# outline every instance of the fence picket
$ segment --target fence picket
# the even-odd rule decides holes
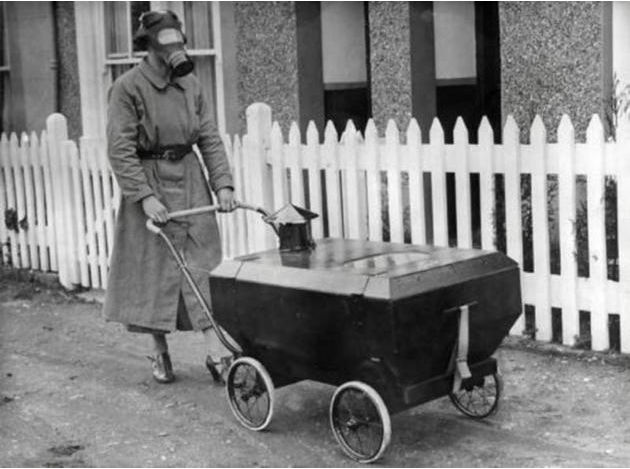
[[[521,200],[521,159],[518,127],[512,115],[508,115],[503,132],[503,148],[505,168],[504,184],[505,194],[506,254],[516,261],[522,269],[523,265],[523,242]],[[524,319],[522,314],[512,328],[512,333],[517,335],[522,333],[524,329]],[[521,276],[521,286],[523,286],[522,274]]]
[[[389,225],[391,242],[404,242],[404,235],[403,212],[401,171],[400,158],[400,139],[398,129],[393,119],[390,119],[387,124],[385,135],[385,146],[384,157],[387,162],[388,200]]]
[[[307,126],[306,139],[307,144],[305,149],[308,172],[309,190],[309,207],[311,211],[321,215],[312,221],[312,232],[315,239],[323,238],[322,196],[320,171],[321,165],[321,160],[319,140],[319,135],[315,123],[311,120]]]
[[[95,212],[94,195],[92,188],[92,175],[91,166],[89,162],[94,160],[95,156],[95,148],[90,145],[91,140],[83,138],[80,143],[81,145],[81,157],[79,162],[81,171],[81,176],[84,199],[86,227],[85,232],[87,253],[85,258],[89,268],[89,276],[91,285],[96,288],[101,288],[102,286],[98,269],[98,259],[96,245],[95,218],[96,218]]]
[[[66,151],[69,158],[69,164],[71,171],[71,179],[73,191],[74,209],[74,214],[71,226],[74,226],[76,239],[75,245],[76,261],[78,265],[78,276],[77,283],[85,287],[89,287],[89,279],[86,248],[87,245],[84,208],[85,204],[84,199],[84,192],[82,189],[81,180],[79,154],[76,146],[73,142],[69,142]]]
[[[18,229],[19,262],[18,266],[22,268],[30,268],[30,261],[28,251],[28,245],[25,226],[26,219],[25,188],[25,183],[21,159],[22,155],[21,153],[17,135],[12,133],[9,140],[9,150],[14,179],[15,197],[17,215]]]
[[[302,168],[301,135],[297,123],[293,122],[290,127],[289,136],[289,146],[288,144],[286,155],[288,159],[288,166],[290,171],[291,187],[291,202],[295,205],[302,207],[304,207],[304,190]]]
[[[272,126],[270,139],[271,151],[272,175],[273,199],[273,209],[278,210],[289,200],[288,195],[285,165],[284,148],[283,135],[279,124],[276,120]]]
[[[587,129],[587,145],[589,149],[589,170],[587,181],[588,242],[589,248],[589,280],[592,286],[591,305],[592,349],[597,350],[606,350],[609,346],[608,327],[607,329],[608,313],[606,306],[606,287],[607,277],[606,254],[604,194],[604,172],[605,150],[603,126],[598,116],[594,115]]]
[[[494,200],[494,153],[495,149],[494,144],[494,136],[492,128],[487,117],[483,116],[478,131],[479,152],[481,157],[479,173],[480,199],[480,211],[481,245],[482,249],[491,250],[495,250],[494,213],[494,209],[495,205]]]
[[[430,129],[430,142],[429,147],[431,170],[432,203],[433,227],[433,244],[437,246],[449,246],[448,233],[447,204],[446,191],[445,154],[444,134],[442,127],[437,118],[434,119]]]
[[[382,198],[381,181],[380,158],[378,133],[373,119],[369,119],[365,131],[366,182],[368,225],[368,239],[372,241],[382,241],[383,230],[382,217]]]
[[[50,262],[50,269],[57,272],[59,268],[58,262],[57,243],[54,204],[54,197],[52,185],[52,175],[50,165],[51,154],[49,150],[50,144],[49,136],[47,130],[43,130],[41,138],[41,149],[42,171],[44,183],[44,196],[46,203],[45,209],[46,213],[46,236]]]
[[[33,181],[35,202],[36,224],[37,253],[39,265],[39,269],[45,272],[49,270],[50,267],[48,255],[48,247],[46,237],[45,195],[44,190],[42,160],[41,162],[42,152],[42,146],[36,132],[31,132],[30,139],[30,143],[31,161],[33,169]]]
[[[576,204],[575,140],[574,129],[568,115],[564,114],[561,119],[558,129],[559,163],[558,186],[560,255],[562,286],[562,319],[563,343],[574,345],[575,339],[579,334],[579,313],[577,305],[577,265],[576,260],[577,246],[574,225],[577,217]]]
[[[329,233],[330,237],[343,237],[343,222],[341,210],[341,201],[339,181],[338,138],[337,133],[332,121],[328,121],[325,129],[324,144],[322,148],[323,160],[325,168],[325,175],[327,199],[327,214]]]
[[[472,248],[471,202],[468,148],[469,148],[469,140],[468,131],[462,118],[458,116],[454,129],[454,143],[456,163],[455,180],[456,184],[455,197],[456,202],[457,236],[457,246],[461,248]]]
[[[363,223],[361,209],[359,187],[359,172],[357,158],[357,132],[352,120],[348,120],[347,125],[342,138],[341,155],[345,169],[342,173],[345,177],[344,196],[346,210],[346,223],[347,233],[346,237],[353,239],[364,239],[364,234],[362,229]]]
[[[15,209],[15,199],[12,170],[9,151],[9,142],[6,134],[2,133],[0,137],[0,163],[2,166],[1,180],[3,189],[0,193],[0,207],[2,210],[2,215],[5,217],[8,209]],[[2,247],[2,262],[10,263],[10,265],[18,267],[17,256],[17,239],[16,232],[8,227],[4,220],[0,225],[0,232]]]
[[[407,139],[409,170],[409,194],[410,214],[411,236],[411,242],[415,244],[426,244],[425,208],[423,166],[423,149],[421,135],[421,130],[415,118],[412,118],[407,129]]]
[[[21,164],[22,176],[24,180],[25,212],[25,220],[26,222],[25,235],[27,243],[25,254],[28,260],[28,267],[39,270],[39,259],[37,250],[36,239],[35,208],[35,199],[33,183],[33,178],[31,158],[31,144],[27,135],[24,131],[20,137],[20,149],[19,160]]]
[[[530,137],[533,158],[532,167],[531,183],[534,266],[536,277],[536,284],[535,299],[537,336],[539,340],[548,341],[552,339],[551,316],[549,236],[547,205],[548,200],[547,193],[547,179],[546,164],[547,160],[546,131],[541,118],[538,114],[534,120],[531,128]]]
[[[233,154],[235,169],[233,176],[235,185],[237,201],[245,201],[244,181],[243,176],[244,159],[242,153],[241,141],[238,135],[234,137],[233,150]],[[248,230],[246,215],[244,210],[237,210],[235,214],[236,219],[235,226],[235,255],[244,255],[247,251],[247,228]]]

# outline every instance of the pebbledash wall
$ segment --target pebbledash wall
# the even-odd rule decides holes
[[[502,120],[512,113],[521,129],[529,128],[534,113],[540,113],[553,141],[558,122],[564,112],[573,117],[578,140],[583,140],[588,120],[593,113],[603,114],[604,102],[611,87],[612,68],[610,28],[612,4],[603,2],[499,2],[501,45],[501,82]],[[222,27],[224,31],[224,62],[226,110],[229,134],[241,133],[245,127],[245,108],[253,102],[267,102],[274,111],[274,117],[285,131],[292,120],[306,122],[319,108],[306,100],[306,88],[312,87],[301,68],[304,64],[304,56],[316,52],[300,46],[298,2],[244,2],[226,2],[221,5]],[[372,114],[379,128],[383,128],[387,119],[394,118],[399,128],[405,128],[412,116],[417,118],[425,136],[435,113],[435,96],[422,90],[435,85],[435,58],[433,48],[420,45],[434,38],[431,2],[369,2],[367,6]],[[59,108],[68,118],[70,137],[81,136],[81,116],[75,33],[74,2],[55,2],[57,11],[56,30],[62,81],[59,86]],[[315,19],[302,15],[302,26],[315,24]],[[310,75],[319,70],[307,60]],[[522,130],[522,141],[528,141],[528,135]],[[317,2],[306,2],[318,9]]]
[[[612,85],[612,2],[500,2],[502,116],[504,120],[508,114],[513,114],[521,130],[521,139],[527,141],[529,137],[526,131],[536,114],[542,115],[551,142],[556,140],[556,130],[563,112],[573,119],[577,139],[583,142],[590,117],[595,113],[599,113],[606,126],[605,101]]]

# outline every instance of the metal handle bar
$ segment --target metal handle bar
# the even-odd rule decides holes
[[[205,206],[171,212],[167,216],[168,220],[194,215],[219,211],[221,207],[218,205],[209,205]],[[240,208],[257,212],[263,216],[263,220],[271,225],[275,232],[276,231],[276,227],[268,221],[270,213],[261,207],[257,207],[252,205],[239,202],[236,202],[236,206],[235,209]],[[148,219],[146,223],[147,229],[155,234],[160,233],[161,229],[153,220]]]
[[[146,225],[148,230],[158,235],[163,239],[174,258],[179,268],[184,275],[194,294],[202,307],[204,313],[210,322],[222,344],[235,355],[238,356],[240,352],[225,336],[222,330],[215,320],[213,316],[210,308],[189,271],[182,256],[175,247],[172,242],[159,226],[155,225],[154,220],[148,219]],[[218,211],[221,207],[218,205],[210,205],[191,209],[176,211],[169,213],[167,218],[170,220],[176,218]],[[276,229],[269,219],[269,213],[262,208],[238,202],[236,202],[236,208],[240,208],[255,211],[259,213],[263,216],[263,220],[271,225],[276,231]]]

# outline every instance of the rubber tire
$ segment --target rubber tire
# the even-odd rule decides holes
[[[257,360],[251,357],[240,357],[233,362],[229,368],[226,380],[226,393],[229,405],[234,415],[243,426],[254,431],[261,431],[267,428],[271,421],[273,416],[274,402],[274,384],[269,374],[263,365]],[[233,397],[234,387],[234,379],[237,368],[243,365],[248,365],[254,368],[258,376],[261,380],[269,397],[269,408],[263,422],[257,425],[252,424],[242,413],[234,401]]]
[[[391,440],[391,421],[389,412],[383,400],[376,390],[367,384],[360,381],[351,381],[343,384],[336,389],[331,401],[329,409],[329,418],[332,431],[335,438],[345,453],[351,458],[360,463],[370,463],[379,459],[383,454],[387,448]],[[335,423],[334,415],[336,406],[341,394],[348,389],[354,389],[363,392],[371,401],[378,413],[383,427],[383,436],[378,450],[373,455],[364,455],[360,454],[350,447],[341,435]]]
[[[454,406],[462,413],[467,416],[474,419],[482,419],[494,414],[498,411],[499,402],[502,392],[503,386],[503,382],[501,377],[498,373],[494,373],[491,375],[484,376],[484,379],[491,376],[494,379],[496,392],[495,399],[490,409],[486,412],[482,414],[475,414],[469,411],[460,401],[453,393],[449,393],[449,397]]]

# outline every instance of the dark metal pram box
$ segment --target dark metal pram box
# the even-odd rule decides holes
[[[475,387],[483,388],[485,377],[494,377],[494,399],[498,401],[499,385],[495,358],[491,357],[521,312],[519,269],[515,262],[498,252],[337,239],[318,240],[316,249],[282,253],[276,249],[225,261],[211,273],[210,282],[213,312],[218,321],[239,343],[245,356],[254,358],[263,364],[276,387],[307,379],[338,385],[353,380],[366,383],[379,394],[390,412],[395,412],[449,394],[454,399],[457,358],[467,364],[461,384],[462,392],[471,392]],[[372,454],[347,443],[348,437],[342,433],[340,443],[350,455],[361,461],[370,461],[381,455],[383,448]],[[454,404],[469,416],[483,417],[495,409],[496,401],[479,415],[455,399]],[[357,417],[346,418],[338,433],[357,424]],[[331,420],[335,417],[332,399]]]

